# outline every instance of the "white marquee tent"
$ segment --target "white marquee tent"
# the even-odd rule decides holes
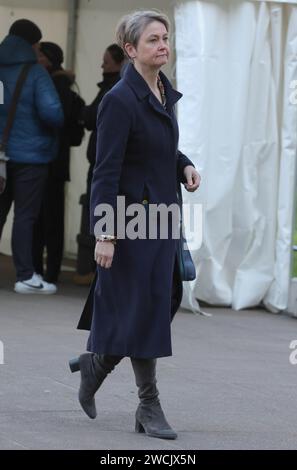
[[[183,194],[186,202],[203,204],[203,244],[198,250],[198,237],[191,240],[192,254],[198,270],[198,279],[185,284],[184,306],[196,310],[198,299],[217,305],[229,305],[236,309],[246,308],[262,303],[272,311],[289,310],[296,314],[297,305],[290,267],[292,247],[297,138],[297,93],[294,88],[297,83],[297,1],[197,0],[193,1],[101,0],[38,1],[0,0],[0,38],[5,36],[10,25],[16,18],[27,17],[38,23],[43,31],[44,39],[58,42],[67,52],[67,61],[70,65],[74,59],[76,78],[82,94],[88,103],[96,95],[96,84],[100,77],[100,61],[105,47],[114,41],[114,29],[119,18],[128,11],[139,8],[160,8],[168,14],[174,26],[172,39],[176,48],[166,72],[184,95],[178,107],[180,130],[180,149],[194,161],[202,176],[200,192]],[[87,168],[86,153],[87,138],[81,148],[73,150],[71,166],[72,180],[67,189],[66,252],[74,256],[77,250],[76,237],[79,230],[80,215],[79,196],[84,192]],[[9,252],[10,220],[1,243],[1,251]]]

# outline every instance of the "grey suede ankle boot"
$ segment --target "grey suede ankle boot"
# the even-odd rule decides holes
[[[141,359],[131,358],[131,361],[133,368],[138,389],[138,395],[140,399],[140,403],[136,411],[136,418],[135,431],[139,433],[145,433],[149,436],[166,439],[177,439],[177,434],[169,425],[165,417],[158,397],[159,393],[156,384],[156,359]]]
[[[81,376],[81,381],[78,395],[80,404],[87,415],[92,419],[96,418],[97,414],[94,396],[106,377],[120,361],[123,357],[119,356],[99,355],[92,353],[87,353],[79,356],[79,358],[72,360],[69,363],[71,371],[74,372],[80,370]]]

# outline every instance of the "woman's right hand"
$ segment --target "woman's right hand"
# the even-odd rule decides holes
[[[114,250],[115,248],[113,243],[109,241],[97,241],[96,243],[94,257],[96,263],[100,266],[104,268],[108,269],[111,267],[114,254]]]

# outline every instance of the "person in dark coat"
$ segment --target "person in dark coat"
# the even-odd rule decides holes
[[[87,202],[86,213],[89,214],[89,206],[92,177],[96,159],[97,130],[96,126],[98,107],[103,97],[121,78],[120,73],[125,60],[123,49],[116,44],[112,44],[106,48],[104,53],[101,67],[103,71],[103,80],[97,84],[99,91],[92,103],[83,109],[82,118],[86,129],[91,131],[87,149],[87,157],[89,164],[87,179],[87,187],[86,200]],[[83,262],[78,262],[78,266],[77,273],[74,278],[74,283],[83,285],[92,283],[96,267],[93,255],[95,244],[95,240],[93,235],[89,235],[88,245],[90,250],[83,250],[82,255],[84,258]],[[89,217],[82,217],[81,228],[82,234],[89,233]],[[86,243],[86,234],[83,239]],[[89,267],[93,267],[92,271]]]
[[[171,224],[170,212],[165,222],[169,222],[168,238],[161,235],[164,220],[150,219],[150,212],[154,204],[177,207],[177,184],[183,183],[188,191],[194,191],[199,187],[200,177],[192,162],[178,150],[178,127],[175,115],[175,105],[182,95],[173,89],[168,79],[159,69],[168,62],[169,50],[169,20],[163,13],[142,11],[133,13],[123,18],[118,27],[117,33],[118,41],[132,62],[127,66],[122,80],[106,94],[99,108],[97,127],[98,131],[97,157],[93,177],[91,195],[91,226],[96,236],[95,258],[97,263],[97,275],[78,327],[90,330],[86,353],[70,362],[71,371],[81,370],[79,402],[90,419],[96,416],[94,395],[107,375],[123,357],[130,357],[135,375],[140,403],[136,412],[136,432],[143,432],[152,437],[175,439],[177,435],[167,422],[160,404],[156,382],[156,358],[172,355],[171,338],[171,322],[180,304],[182,295],[182,283],[177,264],[177,240],[173,235],[175,221]],[[132,204],[136,204],[143,209],[144,216],[140,222],[146,222],[145,236],[131,237],[131,217],[126,216],[125,227],[128,236],[122,236],[120,218],[125,210],[135,210]],[[157,227],[158,237],[150,237],[150,229]],[[104,212],[113,209],[114,215],[109,218]],[[124,207],[121,207],[122,201],[119,196],[125,197]],[[174,291],[178,292],[177,298],[173,300]]]
[[[76,93],[74,94],[71,88],[75,80],[75,76],[73,72],[63,68],[64,56],[63,51],[58,44],[51,42],[41,42],[39,49],[39,62],[43,65],[50,75],[57,91],[64,111],[64,125],[59,134],[59,144],[56,158],[50,163],[48,176],[43,200],[39,216],[34,228],[33,249],[33,256],[35,272],[43,278],[47,282],[55,286],[58,280],[60,274],[63,255],[64,239],[65,186],[66,181],[70,181],[70,155],[72,124],[75,120],[79,121],[85,102]],[[46,271],[44,274],[43,263],[43,255],[45,247],[47,252],[46,265]],[[74,98],[79,101],[78,105],[73,103]]]
[[[42,35],[37,25],[29,20],[23,19],[13,22],[8,34],[0,45],[0,80],[4,85],[5,104],[0,106],[0,140],[6,125],[8,114],[11,104],[11,98],[14,92],[19,75],[25,64],[30,64],[30,68],[19,99],[13,126],[10,133],[6,152],[9,159],[7,163],[7,182],[5,190],[0,196],[0,239],[11,205],[14,200],[14,218],[12,234],[12,249],[17,278],[15,289],[16,293],[50,294],[55,293],[55,288],[41,279],[34,271],[32,248],[33,228],[39,212],[48,171],[48,164],[55,158],[58,147],[58,129],[63,126],[64,119],[62,107],[59,98],[52,81],[48,74],[41,65],[37,63],[37,55],[38,45]]]

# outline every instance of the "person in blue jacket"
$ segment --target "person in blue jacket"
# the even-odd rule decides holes
[[[166,217],[157,223],[157,237],[151,237],[149,229],[154,228],[155,219],[150,220],[150,212],[154,205],[177,206],[177,187],[182,182],[188,191],[195,191],[200,185],[200,176],[192,162],[178,150],[178,126],[175,114],[175,105],[182,95],[174,90],[166,76],[159,69],[168,62],[169,50],[169,20],[164,14],[154,11],[140,11],[123,18],[117,29],[118,41],[130,60],[122,78],[104,97],[99,107],[97,123],[97,156],[93,176],[91,192],[91,227],[96,236],[95,259],[97,263],[97,275],[78,326],[79,329],[91,329],[86,349],[91,353],[85,353],[69,362],[72,372],[80,370],[81,378],[79,401],[86,414],[91,418],[96,418],[96,411],[94,395],[106,377],[124,356],[131,358],[140,400],[136,413],[135,430],[156,438],[175,439],[177,435],[167,422],[160,404],[156,382],[156,358],[172,355],[171,338],[171,322],[180,304],[182,296],[182,282],[178,271],[177,254],[178,241],[173,235],[174,223],[170,228],[171,217],[168,211],[168,237],[162,236],[161,230],[167,222]],[[145,237],[127,233],[122,236],[117,218],[123,216],[118,196],[125,197],[123,211],[141,208],[144,217],[141,221],[147,223]],[[110,220],[104,215],[107,208],[113,208],[114,220]],[[126,233],[131,222],[129,214],[126,218]]]
[[[48,163],[55,158],[58,146],[57,135],[57,129],[63,126],[64,117],[61,104],[53,83],[48,73],[37,61],[36,51],[42,36],[41,32],[37,25],[25,18],[14,22],[11,27],[8,34],[0,45],[0,79],[4,87],[4,104],[0,106],[0,141],[7,122],[7,118],[17,80],[25,64],[31,65],[18,102],[15,118],[9,137],[6,154],[9,159],[7,163],[7,180],[5,190],[0,196],[0,237],[11,205],[14,200],[14,219],[12,233],[12,246],[13,258],[16,270],[15,292],[19,293],[50,294],[56,291],[55,286],[48,284],[39,276],[34,273],[32,254],[32,246],[33,226],[39,212],[48,170]]]

